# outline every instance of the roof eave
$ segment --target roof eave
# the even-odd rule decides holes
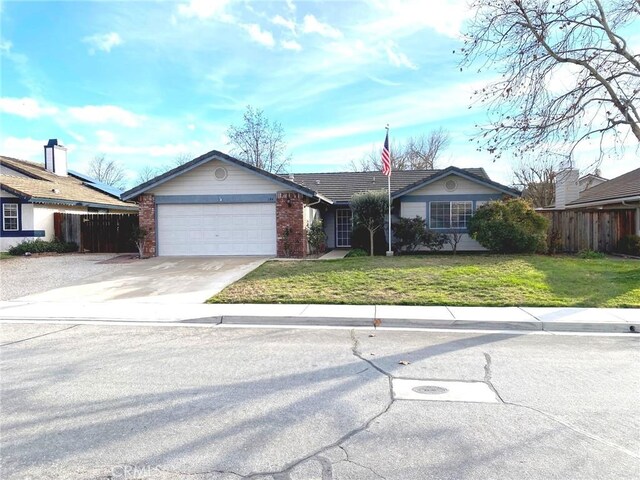
[[[637,201],[640,202],[640,195],[633,196],[627,197],[622,197],[600,200],[588,202],[576,203],[570,203],[565,206],[566,209],[583,208],[587,207],[603,205],[608,205],[627,202],[633,202]]]
[[[32,197],[24,192],[23,192],[10,187],[4,184],[0,184],[0,189],[5,191],[18,197],[24,200],[28,200]]]
[[[115,210],[113,209],[122,210],[138,211],[139,207],[133,204],[127,205],[119,205],[107,204],[96,202],[91,202],[71,200],[60,199],[41,197],[30,197],[29,203],[45,204],[50,205],[58,205],[75,206],[105,209]]]
[[[309,197],[317,197],[317,193],[314,191],[289,180],[283,178],[271,173],[248,164],[216,150],[213,150],[154,178],[125,192],[121,195],[121,199],[125,200],[129,200],[178,176],[215,159],[247,170],[263,176],[276,183],[286,186],[295,191]]]

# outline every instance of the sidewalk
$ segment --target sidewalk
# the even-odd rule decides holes
[[[11,301],[0,302],[0,321],[68,321],[130,322],[201,324],[241,324],[303,326],[319,325],[328,326],[373,326],[374,319],[380,321],[379,327],[540,331],[573,332],[599,332],[620,333],[640,331],[640,309],[588,308],[518,307],[374,306],[340,305],[257,304],[235,304],[213,305],[202,304],[182,305],[143,303],[120,303],[116,301],[100,303],[62,303]]]

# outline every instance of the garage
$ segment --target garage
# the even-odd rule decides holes
[[[237,204],[160,204],[157,211],[158,235],[157,243],[158,254],[162,256],[249,255],[276,255],[276,209],[274,203],[241,203]]]

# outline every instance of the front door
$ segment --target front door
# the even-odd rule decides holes
[[[352,213],[350,209],[336,209],[336,247],[338,248],[351,247],[352,219]]]

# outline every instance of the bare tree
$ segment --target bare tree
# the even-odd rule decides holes
[[[547,158],[522,160],[513,170],[513,182],[514,186],[522,191],[522,197],[530,201],[534,207],[539,208],[548,206],[553,203],[555,195],[555,181],[557,174],[561,169],[551,158]]]
[[[113,160],[107,160],[105,154],[101,154],[95,156],[91,161],[88,168],[88,175],[93,178],[103,183],[114,187],[120,190],[124,190],[126,187],[126,175],[125,171],[120,164]]]
[[[416,137],[409,137],[406,141],[390,146],[390,154],[392,170],[426,170],[433,169],[435,163],[442,151],[446,149],[451,141],[448,132],[444,129],[440,128],[431,132],[427,135],[420,135]],[[381,154],[380,150],[374,149],[372,152],[358,160],[352,161],[350,166],[353,171],[379,171],[382,169]]]
[[[230,153],[249,164],[276,174],[285,172],[290,162],[290,157],[286,155],[286,146],[284,130],[279,122],[271,122],[264,116],[264,112],[259,109],[255,109],[249,105],[245,110],[242,125],[231,125],[226,132],[232,149]]]
[[[461,66],[468,67],[480,63],[480,70],[491,69],[500,73],[500,78],[475,92],[476,101],[488,108],[490,125],[481,127],[477,138],[478,150],[486,150],[498,158],[503,151],[510,150],[517,156],[533,152],[541,156],[557,155],[561,161],[571,163],[576,148],[585,139],[593,138],[599,141],[600,159],[610,144],[615,149],[634,137],[640,142],[640,117],[637,104],[640,93],[640,55],[634,54],[621,32],[639,23],[640,0],[511,0],[474,0],[471,4],[476,13],[467,30]]]
[[[174,168],[184,165],[193,159],[190,153],[185,152],[177,155],[172,162],[157,167],[153,167],[147,164],[138,173],[137,182],[140,184],[144,183]]]

